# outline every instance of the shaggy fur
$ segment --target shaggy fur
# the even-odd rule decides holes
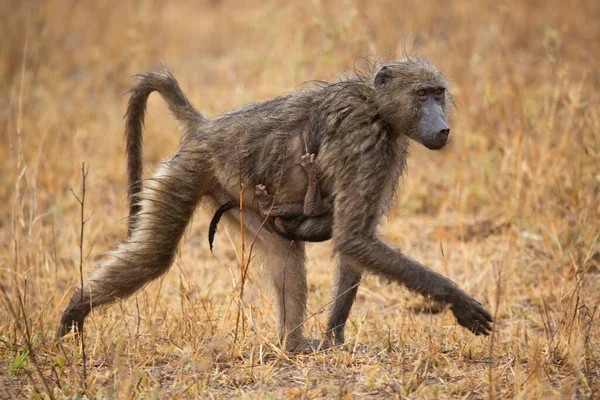
[[[364,270],[384,276],[418,293],[449,304],[459,323],[476,334],[488,334],[491,329],[491,316],[482,306],[448,279],[391,248],[376,236],[376,228],[392,197],[405,167],[410,137],[434,150],[446,144],[448,132],[443,115],[451,101],[443,75],[425,59],[407,59],[384,64],[376,73],[350,77],[341,81],[295,91],[264,102],[251,104],[210,120],[202,116],[186,98],[173,76],[167,72],[141,74],[132,88],[127,114],[126,133],[131,206],[129,238],[93,274],[82,292],[74,293],[62,317],[58,335],[64,335],[73,325],[80,330],[91,309],[128,296],[169,270],[181,238],[199,201],[207,195],[220,204],[231,202],[239,204],[239,183],[243,183],[244,227],[251,233],[258,233],[258,244],[268,256],[268,268],[277,298],[284,347],[291,351],[305,349],[311,342],[302,335],[307,293],[304,244],[300,241],[291,241],[276,232],[269,223],[261,229],[263,218],[254,198],[256,185],[264,184],[269,193],[276,194],[276,204],[302,203],[308,187],[307,176],[297,162],[303,154],[314,153],[318,161],[319,190],[323,198],[333,199],[333,209],[328,222],[338,258],[333,308],[328,325],[327,336],[337,343],[343,342],[345,325]],[[141,184],[142,128],[146,101],[152,91],[159,92],[185,130],[180,148],[142,188]],[[232,209],[225,214],[230,218],[240,218],[239,210]]]

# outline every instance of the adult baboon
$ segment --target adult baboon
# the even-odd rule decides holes
[[[274,230],[290,240],[306,240],[314,242],[323,241],[331,239],[332,229],[332,198],[322,199],[317,181],[317,175],[314,154],[304,154],[299,164],[306,172],[308,181],[303,203],[289,203],[274,205],[276,197],[270,194],[264,185],[260,184],[255,186],[255,198],[258,203],[258,207],[264,217],[268,219]],[[220,206],[216,211],[209,225],[208,237],[211,253],[213,248],[213,243],[218,223],[225,212],[235,207],[231,201]]]
[[[75,292],[62,316],[58,334],[63,335],[74,325],[81,331],[84,319],[92,308],[127,297],[169,269],[184,231],[199,201],[207,195],[221,205],[230,201],[239,205],[239,179],[243,183],[244,228],[258,234],[258,244],[268,256],[267,262],[278,303],[284,348],[291,351],[305,348],[311,342],[302,335],[307,295],[304,243],[286,239],[269,224],[259,231],[263,218],[255,199],[255,185],[263,184],[269,193],[276,194],[277,204],[302,202],[307,190],[307,177],[297,162],[302,154],[315,154],[318,161],[320,195],[333,201],[331,230],[337,256],[336,281],[333,304],[326,335],[336,343],[343,343],[344,329],[363,271],[369,271],[401,284],[413,291],[450,305],[458,323],[476,334],[490,334],[492,318],[483,307],[451,281],[390,247],[376,236],[376,228],[392,197],[405,166],[410,137],[430,149],[440,149],[447,143],[449,132],[445,119],[446,107],[451,100],[442,74],[426,60],[413,58],[384,64],[371,76],[354,76],[341,81],[295,91],[264,102],[251,104],[210,120],[202,116],[185,97],[174,77],[167,72],[141,74],[132,88],[127,113],[126,132],[130,193],[130,236],[92,275],[82,292]],[[157,90],[185,129],[179,149],[141,189],[142,126],[147,97]],[[240,213],[230,209],[227,217],[240,218]]]

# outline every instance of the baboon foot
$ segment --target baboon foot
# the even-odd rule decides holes
[[[481,303],[467,295],[464,295],[453,302],[450,307],[460,325],[466,328],[476,335],[489,335],[492,330],[491,324],[493,320],[490,314],[481,304]]]
[[[310,173],[314,168],[315,154],[308,153],[304,155],[301,158],[300,164],[304,170],[308,173]]]
[[[75,333],[83,332],[84,320],[89,312],[81,309],[76,309],[69,306],[63,313],[61,319],[60,324],[57,330],[56,334],[58,339],[64,336],[68,333],[73,329]]]
[[[265,185],[261,184],[255,185],[255,197],[258,203],[259,209],[263,215],[263,216],[268,218],[272,200],[272,197],[267,190]]]
[[[309,354],[327,350],[333,347],[333,344],[327,339],[315,339],[305,338],[292,349],[290,349],[290,353],[301,354]]]

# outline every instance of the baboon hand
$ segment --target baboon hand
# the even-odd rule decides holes
[[[300,162],[301,167],[307,172],[307,173],[314,168],[315,154],[312,154],[308,153],[304,155],[303,155]]]
[[[489,335],[492,330],[492,318],[489,312],[476,300],[465,294],[464,297],[461,297],[454,302],[450,307],[460,325],[468,329],[476,335]]]
[[[261,184],[255,185],[255,197],[258,203],[259,208],[264,217],[269,217],[269,213],[271,205],[272,197],[268,192],[265,185]]]
[[[265,185],[261,184],[259,184],[255,186],[255,196],[258,198],[266,197],[270,195],[269,194],[267,190]]]

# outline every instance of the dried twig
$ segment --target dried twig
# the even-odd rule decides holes
[[[84,228],[89,219],[89,216],[86,220],[84,213],[86,190],[86,179],[90,168],[85,169],[85,163],[82,162],[81,170],[82,178],[82,191],[81,198],[76,195],[74,191],[69,189],[80,205],[80,231],[79,254],[80,291],[81,298],[79,302],[83,302],[84,298],[83,264],[84,260],[83,255]],[[80,332],[79,336],[82,350],[83,376],[83,387],[87,388],[87,371],[86,366],[87,362],[84,333]]]

